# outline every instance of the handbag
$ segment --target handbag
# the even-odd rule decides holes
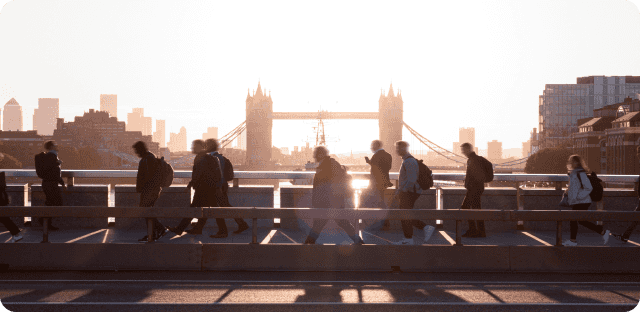
[[[570,203],[569,205],[569,200],[567,192],[563,193],[563,196],[559,204],[559,206],[564,207],[571,207]]]

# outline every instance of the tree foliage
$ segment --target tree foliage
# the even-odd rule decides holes
[[[571,150],[561,147],[556,148],[546,148],[539,151],[529,157],[526,163],[525,170],[526,173],[537,174],[562,174],[567,173],[567,159],[573,154]]]

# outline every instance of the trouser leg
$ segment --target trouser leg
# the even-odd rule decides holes
[[[226,224],[225,219],[221,218],[216,218],[216,222],[218,227],[218,233],[228,233],[228,230]]]
[[[236,218],[234,219],[235,221],[238,225],[240,227],[244,226],[248,226],[247,222],[244,219],[240,218]]]
[[[10,235],[15,235],[19,233],[20,232],[19,229],[12,220],[8,217],[0,217],[0,223],[2,223],[7,229],[12,234]]]
[[[412,209],[415,202],[419,194],[412,193],[406,192],[399,192],[399,209]],[[413,234],[413,225],[416,220],[401,220],[403,231],[405,238],[412,238]]]
[[[183,218],[180,222],[176,227],[176,232],[181,232],[185,230],[189,225],[191,222],[193,218]]]
[[[45,206],[63,206],[62,194],[61,190],[57,182],[47,181],[42,181],[42,188],[45,195]],[[49,223],[49,227],[53,226],[53,218],[50,218]],[[40,223],[43,224],[41,217],[40,219]]]
[[[158,235],[162,233],[166,228],[165,226],[161,224],[157,218],[152,218],[152,219],[154,226],[154,231],[156,235]]]
[[[571,239],[574,240],[577,238],[578,224],[580,224],[600,234],[602,231],[602,226],[599,226],[591,222],[585,221],[581,221],[579,222],[575,221],[571,221],[570,224],[571,235]],[[587,204],[579,204],[573,205],[571,206],[572,210],[588,210],[588,209],[591,204],[589,203],[585,203]]]
[[[572,240],[576,240],[577,237],[578,225],[577,221],[570,221],[570,239]]]
[[[327,219],[313,219],[312,224],[313,222],[312,227],[308,235],[309,237],[313,238],[314,241],[318,239],[323,228],[324,228],[328,221]]]
[[[629,238],[634,230],[640,223],[640,222],[635,221],[637,222],[633,222],[626,230],[623,235],[624,238],[627,239]],[[640,203],[639,203],[635,210],[636,211],[640,211]]]
[[[201,231],[204,227],[208,219],[206,218],[198,218],[198,220],[196,224],[193,228],[193,230],[199,230]]]

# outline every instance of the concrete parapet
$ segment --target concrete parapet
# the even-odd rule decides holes
[[[614,247],[556,247],[534,246],[510,246],[510,259],[511,271],[516,272],[571,272],[594,273],[636,273],[640,272],[640,268],[637,263],[640,263],[640,248]]]
[[[6,189],[9,199],[9,206],[24,206],[28,203],[29,199],[29,193],[30,187],[25,183],[20,183],[16,184],[7,184],[7,189]],[[24,227],[24,217],[11,217],[12,221],[19,227]],[[0,224],[0,229],[5,227]]]
[[[270,185],[255,185],[249,186],[230,187],[228,193],[229,201],[232,206],[237,207],[274,207],[274,187]]]
[[[481,197],[481,203],[482,209],[501,210],[517,210],[517,189],[510,187],[500,187],[498,188],[486,188]],[[460,209],[466,194],[466,189],[461,187],[447,187],[442,188],[443,204],[442,210],[453,209]],[[516,222],[489,221],[484,223],[487,231],[497,231],[512,230],[516,229]],[[455,222],[451,221],[443,221],[444,229],[448,231],[455,231]],[[468,222],[463,222],[463,232],[467,230],[468,226]]]
[[[83,243],[64,244],[54,243],[44,244],[36,243],[26,244],[0,244],[0,263],[9,265],[10,270],[201,270],[202,245],[198,244],[117,244],[113,243],[107,244]]]
[[[63,206],[108,206],[108,196],[111,185],[74,185],[68,187],[67,192],[62,192]],[[103,228],[107,226],[107,218],[53,218],[52,223],[54,226],[62,228]],[[35,184],[31,186],[31,206],[45,206],[45,195],[40,184]],[[32,226],[41,226],[41,222],[32,222]]]
[[[187,191],[186,185],[173,185],[167,188],[164,188],[155,204],[155,207],[189,207],[191,202],[191,192]],[[115,207],[135,207],[139,206],[140,198],[140,193],[136,192],[135,185],[116,185],[115,190]],[[146,221],[142,218],[138,219],[134,218],[132,219],[118,218],[115,223],[115,227],[124,229],[137,228],[146,228]],[[159,218],[159,221],[166,226],[175,226],[182,220],[178,218]]]

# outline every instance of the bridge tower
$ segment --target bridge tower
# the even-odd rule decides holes
[[[380,139],[383,143],[383,148],[393,156],[391,171],[399,171],[402,161],[400,157],[395,154],[395,147],[394,145],[396,141],[402,140],[403,118],[403,102],[400,91],[395,96],[391,83],[387,96],[384,95],[384,91],[382,91],[379,100],[379,127]]]
[[[247,139],[246,162],[247,168],[260,169],[267,165],[271,159],[272,139],[272,124],[273,102],[270,94],[263,93],[259,82],[257,89],[252,96],[248,91],[246,102],[246,135]]]

